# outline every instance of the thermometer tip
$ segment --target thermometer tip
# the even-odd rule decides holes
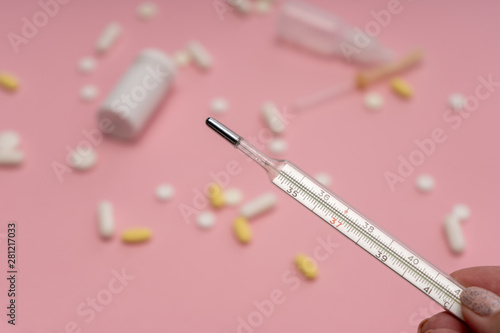
[[[238,144],[241,138],[241,137],[231,130],[215,119],[210,117],[205,120],[207,121],[206,122],[207,126],[214,130],[216,132],[228,141],[234,146]]]

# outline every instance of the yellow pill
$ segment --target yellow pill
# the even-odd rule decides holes
[[[295,258],[295,263],[297,267],[305,277],[309,279],[313,279],[317,277],[318,272],[318,268],[314,261],[310,258],[308,257],[304,254],[298,254]]]
[[[13,91],[17,89],[19,85],[18,79],[14,76],[10,74],[6,73],[0,73],[0,86],[7,90]]]
[[[224,206],[225,204],[225,200],[223,190],[221,186],[215,183],[214,183],[209,186],[209,199],[211,204],[214,208],[218,209]]]
[[[133,228],[125,230],[122,234],[122,240],[127,243],[133,243],[142,242],[146,241],[150,239],[152,235],[152,231],[151,230],[147,228],[140,227],[138,228]]]
[[[413,95],[413,91],[410,85],[405,81],[399,78],[395,78],[391,80],[391,86],[394,92],[400,96],[401,97],[405,98],[409,98]]]
[[[243,217],[239,217],[234,221],[233,228],[234,226],[234,231],[237,238],[240,242],[245,244],[249,242],[251,240],[252,236],[251,229],[247,219]]]

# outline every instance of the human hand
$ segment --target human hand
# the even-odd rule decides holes
[[[500,266],[485,266],[483,267],[475,267],[463,269],[452,273],[451,276],[466,288],[462,293],[460,297],[462,304],[462,310],[466,325],[461,321],[448,312],[441,312],[421,322],[418,328],[418,333],[481,333],[500,333],[500,295]]]

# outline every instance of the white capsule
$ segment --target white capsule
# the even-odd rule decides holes
[[[463,204],[457,204],[453,207],[452,214],[455,216],[461,220],[459,221],[464,221],[469,219],[471,214],[470,208],[467,205]]]
[[[98,205],[98,226],[100,235],[104,238],[110,238],[113,234],[115,229],[115,225],[113,208],[112,204],[108,201],[101,201]]]
[[[8,149],[4,150],[0,150],[0,165],[7,166],[15,166],[21,164],[24,160],[24,155],[22,151],[18,149]]]
[[[85,57],[81,59],[78,64],[78,68],[81,73],[89,73],[93,71],[95,69],[96,63],[95,59],[92,57]]]
[[[331,177],[328,173],[324,172],[319,172],[321,173],[317,173],[314,177],[318,182],[327,187],[329,187],[331,184]]]
[[[277,198],[275,194],[271,192],[268,192],[258,197],[242,206],[240,210],[240,215],[248,219],[250,219],[264,213],[274,207],[277,201]]]
[[[242,201],[243,197],[243,195],[242,191],[236,188],[229,188],[224,190],[223,195],[224,193],[224,201],[227,205],[232,206],[238,205]]]
[[[96,164],[97,160],[97,155],[95,151],[91,148],[83,150],[84,149],[77,149],[72,151],[70,158],[71,165],[74,169],[82,171],[90,169]]]
[[[276,155],[280,155],[286,152],[287,148],[287,142],[284,140],[279,138],[275,138],[271,140],[268,146],[270,152]]]
[[[112,22],[107,25],[101,34],[96,43],[96,48],[97,52],[102,53],[106,52],[113,44],[120,35],[122,29],[120,24],[116,22]]]
[[[282,133],[285,129],[285,122],[280,113],[277,107],[271,102],[265,102],[262,106],[262,115],[265,121],[268,126],[274,133],[278,134]]]
[[[461,253],[465,248],[465,240],[462,229],[460,221],[458,217],[451,214],[446,217],[444,223],[444,227],[445,231],[448,241],[450,247],[453,252],[457,253]]]
[[[15,131],[11,130],[7,130],[0,132],[0,150],[10,150],[16,148],[20,145],[20,138],[19,134]]]
[[[197,66],[203,69],[209,69],[212,65],[213,61],[212,58],[208,52],[199,41],[192,41],[188,43],[187,48],[189,51],[193,59]]]
[[[426,174],[422,174],[417,177],[416,182],[417,189],[422,192],[425,193],[431,192],[433,190],[435,186],[435,182],[434,178],[430,175]]]
[[[91,101],[95,99],[98,95],[98,89],[96,86],[92,85],[86,85],[84,86],[83,86],[80,92],[80,96],[83,101]]]
[[[456,111],[459,111],[463,109],[465,105],[466,98],[461,94],[457,93],[455,93],[449,96],[449,98],[448,103],[451,108]]]
[[[198,214],[197,218],[197,222],[198,226],[204,229],[208,229],[213,227],[215,223],[215,215],[209,211],[205,211]]]
[[[161,184],[157,187],[156,192],[156,196],[158,200],[162,201],[166,201],[170,200],[174,197],[175,193],[175,190],[173,186],[169,184]]]

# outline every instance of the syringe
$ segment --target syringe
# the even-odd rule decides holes
[[[334,228],[350,239],[392,270],[457,317],[463,320],[461,308],[460,295],[464,288],[455,280],[431,264],[396,238],[368,219],[296,166],[289,161],[272,159],[257,149],[237,134],[213,118],[208,118],[205,123],[238,149],[264,168],[270,180],[287,194],[299,202]]]

